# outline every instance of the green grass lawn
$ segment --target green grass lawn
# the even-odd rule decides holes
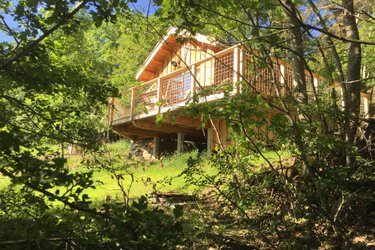
[[[136,198],[150,193],[154,191],[163,192],[180,192],[191,193],[198,189],[193,186],[187,186],[184,177],[180,175],[187,166],[187,162],[189,157],[198,152],[189,152],[178,155],[173,155],[166,157],[161,161],[156,160],[150,161],[139,160],[138,166],[129,168],[130,172],[134,173],[134,180],[129,193],[130,198]],[[84,193],[88,194],[93,202],[98,202],[103,201],[108,194],[113,199],[117,198],[122,201],[122,192],[116,180],[110,170],[93,168],[93,178],[96,183],[96,189],[85,189]],[[127,190],[132,179],[125,171],[121,171],[119,167],[126,161],[130,148],[130,143],[126,140],[119,140],[121,141],[106,145],[106,149],[110,156],[118,162],[114,164],[117,174],[123,174],[124,179],[120,181]],[[72,171],[87,171],[91,169],[81,164],[83,157],[81,154],[67,156],[67,167]],[[0,190],[10,185],[10,179],[6,177],[0,176]],[[51,188],[50,192],[54,192],[58,189],[63,192],[64,188],[61,187]],[[92,156],[86,155],[85,158],[88,159]]]
[[[187,186],[184,177],[180,175],[187,166],[187,162],[189,157],[198,153],[194,151],[185,153],[178,155],[173,155],[165,157],[162,161],[147,161],[139,160],[138,167],[130,167],[128,170],[134,174],[134,181],[131,186],[129,194],[130,198],[136,198],[150,193],[154,191],[163,192],[180,192],[191,193],[197,190],[197,187],[191,186]],[[84,192],[89,195],[94,202],[99,201],[103,201],[108,194],[113,199],[122,199],[122,193],[116,179],[110,171],[105,169],[94,170],[93,178],[96,182],[96,189],[88,189]],[[130,148],[129,142],[125,140],[120,140],[118,142],[106,145],[106,149],[110,154],[111,158],[117,161],[114,165],[116,169],[116,174],[123,174],[124,179],[120,180],[127,191],[132,177],[124,171],[119,170],[122,163],[126,161]],[[68,157],[68,167],[74,171],[87,171],[87,168],[79,166],[79,161],[80,163],[83,156],[77,155]]]
[[[134,181],[130,191],[130,198],[136,198],[150,193],[156,190],[160,192],[168,192],[172,191],[177,192],[183,192],[190,193],[196,190],[196,187],[186,185],[184,177],[180,175],[187,165],[187,159],[193,153],[184,153],[186,154],[171,156],[164,160],[162,165],[158,162],[145,164],[140,164],[138,168],[131,168],[130,170],[134,175]],[[98,181],[96,189],[91,189],[84,191],[94,200],[103,200],[108,194],[113,198],[118,197],[122,197],[121,191],[116,179],[113,176],[111,172],[104,170],[94,172],[94,180]],[[131,182],[131,177],[124,172],[124,179],[121,180],[126,190]],[[122,172],[116,171],[117,175]]]
[[[130,167],[129,170],[134,175],[134,181],[130,189],[129,194],[129,198],[136,198],[150,193],[154,191],[163,192],[180,192],[191,193],[198,190],[198,186],[186,185],[185,179],[181,174],[186,168],[189,157],[194,156],[198,152],[189,152],[178,155],[173,155],[166,157],[161,161],[146,161],[140,160],[136,167]],[[88,189],[83,192],[90,196],[93,202],[99,202],[104,200],[106,196],[111,196],[111,199],[115,199],[122,200],[123,195],[116,179],[108,169],[101,169],[93,168],[93,178],[96,183],[96,189]],[[130,175],[120,168],[128,161],[127,157],[130,150],[130,143],[126,140],[119,140],[121,141],[106,145],[106,151],[109,152],[110,158],[117,162],[113,164],[117,175],[122,173],[124,178],[121,182],[127,191],[131,180]],[[88,171],[88,168],[81,164],[83,157],[81,154],[68,156],[67,166],[72,171]],[[0,176],[0,189],[7,187],[11,183],[8,178]],[[215,172],[204,159],[203,170],[206,174],[211,174]],[[266,157],[272,161],[276,160],[275,154],[270,153],[266,153]],[[262,159],[253,159],[259,166],[266,161]],[[56,188],[50,190],[54,193]],[[86,159],[91,156],[85,156]]]

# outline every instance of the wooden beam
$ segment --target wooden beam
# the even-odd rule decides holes
[[[156,137],[165,135],[164,133],[156,131],[139,128],[135,127],[125,126],[119,126],[117,127],[113,127],[113,130],[122,135],[127,137],[131,135],[135,136],[152,137]]]
[[[195,118],[186,116],[174,116],[167,115],[166,118],[165,117],[167,123],[184,126],[186,127],[199,128],[201,127],[201,121],[199,118]]]
[[[139,121],[133,121],[134,126],[137,128],[144,130],[155,131],[161,133],[167,134],[174,133],[179,133],[194,134],[198,133],[196,129],[192,128],[181,127],[177,125],[167,124],[162,124],[158,125],[154,123],[156,122],[143,121],[137,120]]]
[[[148,138],[158,137],[168,139],[175,139],[176,137],[176,133],[178,132],[172,133],[166,133],[154,130],[150,130],[138,128],[133,127],[131,123],[129,123],[125,124],[117,125],[113,126],[113,131],[120,135],[120,136],[128,138],[132,140],[138,140]],[[185,133],[185,140],[199,141],[203,142],[205,141],[204,136],[204,134],[202,130],[198,130],[192,129],[188,131],[190,132],[189,133]],[[171,125],[169,126],[173,126],[175,125]]]

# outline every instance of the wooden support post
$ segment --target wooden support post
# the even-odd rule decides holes
[[[158,108],[158,112],[159,114],[161,110],[162,96],[162,91],[161,78],[158,78],[157,81],[157,102]]]
[[[160,158],[159,157],[160,140],[160,137],[154,137],[153,140],[153,157],[156,159]]]
[[[136,97],[136,95],[135,88],[132,88],[131,91],[131,110],[130,117],[131,115],[131,119],[132,121],[135,114]]]
[[[182,133],[178,133],[177,136],[177,153],[179,154],[183,152],[184,150],[184,134]]]
[[[207,156],[210,156],[212,152],[212,148],[213,136],[213,130],[212,128],[208,128],[207,131]]]
[[[135,142],[134,140],[130,140],[131,144],[129,155],[129,158],[134,158],[132,157],[137,156],[135,155],[136,153]]]

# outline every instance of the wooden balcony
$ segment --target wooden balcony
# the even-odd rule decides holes
[[[275,58],[270,58],[269,63],[253,63],[257,61],[256,55],[251,54],[245,49],[239,46],[234,46],[216,53],[209,57],[178,69],[171,73],[152,80],[141,85],[131,88],[124,92],[121,98],[110,98],[109,122],[110,126],[117,126],[135,121],[154,117],[158,114],[173,111],[185,107],[192,99],[193,95],[201,90],[210,86],[221,86],[227,84],[234,84],[242,80],[246,80],[254,92],[269,97],[293,95],[294,85],[292,79],[292,69],[290,64]],[[319,88],[325,81],[324,77],[305,71],[309,98],[313,99]],[[215,91],[215,93],[200,99],[200,101],[209,102],[223,98],[223,92]],[[368,99],[366,94],[361,94],[361,111],[363,116],[367,116],[368,110]],[[241,90],[234,88],[233,95]],[[334,83],[335,88],[339,88],[337,83]]]

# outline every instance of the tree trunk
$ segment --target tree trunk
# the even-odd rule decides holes
[[[344,85],[345,90],[347,96],[344,98],[345,104],[345,113],[347,117],[348,124],[346,124],[345,138],[349,145],[353,144],[359,122],[360,107],[361,75],[361,47],[360,43],[350,42],[348,48],[347,73],[346,82]],[[353,0],[343,0],[342,5],[344,9],[344,14],[343,18],[344,30],[347,38],[359,41],[359,34],[355,16],[354,15],[354,9]]]
[[[306,89],[306,83],[304,69],[304,48],[301,25],[301,21],[299,20],[299,16],[294,4],[291,0],[281,0],[282,9],[285,14],[287,18],[287,25],[289,29],[290,41],[290,49],[292,52],[291,62],[293,73],[293,82],[295,89],[295,95],[298,100],[307,103],[308,101],[308,97]]]

